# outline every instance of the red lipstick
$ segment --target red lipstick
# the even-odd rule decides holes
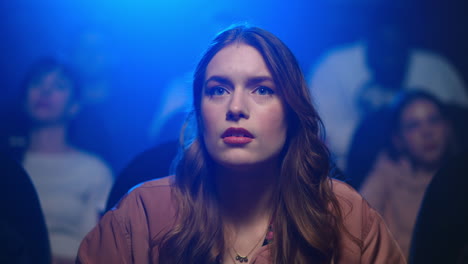
[[[242,145],[250,143],[253,140],[254,136],[247,130],[243,128],[235,128],[231,127],[226,130],[221,136],[222,140],[223,139],[224,143],[232,145]]]

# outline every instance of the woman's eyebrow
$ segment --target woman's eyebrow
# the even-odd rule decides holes
[[[252,86],[265,82],[270,82],[274,84],[272,77],[268,76],[254,76],[256,77],[251,77],[247,79],[247,86]],[[215,75],[210,77],[205,81],[205,86],[211,81],[217,82],[221,84],[229,85],[233,85],[232,84],[231,80],[227,77]]]
[[[257,76],[255,77],[249,78],[247,82],[247,85],[250,86],[265,82],[270,82],[274,84],[274,83],[273,79],[269,76]]]
[[[227,85],[231,84],[231,81],[226,77],[214,75],[215,76],[212,76],[205,81],[205,87],[210,81],[214,81],[217,82],[221,84],[225,84]]]

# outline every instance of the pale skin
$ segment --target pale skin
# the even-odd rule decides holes
[[[445,120],[437,106],[430,101],[422,99],[418,99],[405,107],[400,118],[400,129],[393,139],[393,142],[402,154],[397,161],[392,160],[386,153],[381,153],[378,158],[375,167],[377,171],[391,171],[395,174],[406,175],[407,177],[430,178],[437,172],[440,167],[443,157],[447,149],[451,131],[449,123]]]
[[[279,176],[279,156],[286,138],[287,126],[283,101],[277,93],[277,88],[269,71],[260,53],[254,48],[242,43],[235,43],[224,48],[216,54],[207,66],[205,79],[204,92],[202,99],[202,116],[204,128],[204,139],[208,152],[215,161],[215,176],[217,192],[220,202],[226,240],[226,247],[224,252],[223,263],[239,263],[232,258],[236,256],[235,250],[242,256],[248,255],[249,261],[255,256],[262,243],[271,218],[273,205],[273,195]],[[229,144],[224,141],[222,135],[228,128],[242,128],[248,131],[253,139],[245,144]]]
[[[26,111],[34,124],[30,133],[30,143],[28,151],[47,153],[62,153],[74,150],[66,140],[66,130],[68,125],[68,121],[75,115],[78,110],[78,104],[72,98],[71,83],[61,75],[59,71],[53,71],[43,76],[41,79],[33,83],[28,87],[26,101]]]
[[[407,106],[402,113],[400,121],[400,129],[399,134],[394,138],[394,142],[411,162],[413,172],[412,174],[417,177],[432,177],[438,169],[447,148],[450,132],[450,127],[448,123],[442,115],[436,105],[428,100],[418,99]]]

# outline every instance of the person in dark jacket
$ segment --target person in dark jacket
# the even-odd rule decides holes
[[[48,236],[44,218],[36,192],[28,175],[22,167],[12,159],[0,153],[0,176],[2,180],[2,190],[0,193],[0,209],[1,213],[0,222],[0,263],[15,263],[19,264],[26,263],[51,264],[51,254]]]

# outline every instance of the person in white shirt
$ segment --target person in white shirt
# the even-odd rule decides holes
[[[52,58],[44,58],[33,65],[26,77],[23,87],[24,110],[28,121],[28,138],[23,160],[23,166],[30,176],[37,191],[44,214],[49,235],[54,263],[73,263],[81,240],[99,220],[100,213],[104,208],[108,193],[112,184],[112,174],[108,166],[97,157],[81,150],[72,145],[67,138],[69,124],[79,109],[79,100],[80,92],[78,80],[73,71],[64,64]]]

